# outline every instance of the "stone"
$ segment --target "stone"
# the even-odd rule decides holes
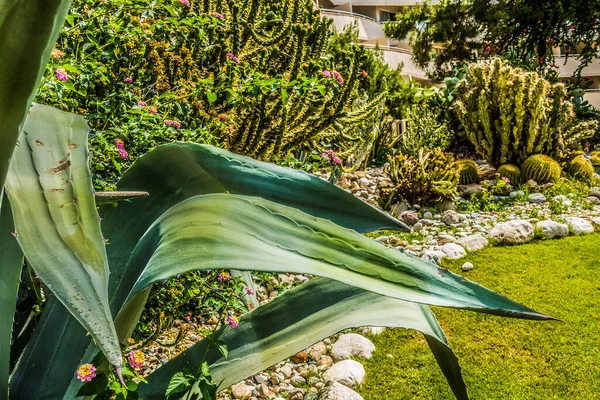
[[[440,250],[427,250],[422,253],[421,258],[426,261],[432,263],[439,265],[443,259],[447,257],[446,253]]]
[[[235,399],[245,400],[250,398],[252,395],[254,387],[247,385],[242,382],[241,382],[233,386],[232,386],[232,394]]]
[[[399,220],[410,226],[415,225],[419,220],[419,216],[417,212],[415,211],[408,210],[400,213],[398,217]]]
[[[537,190],[539,186],[538,185],[536,181],[532,179],[531,179],[527,181],[525,185],[530,191]]]
[[[352,360],[344,360],[335,364],[322,375],[325,382],[331,381],[338,382],[346,386],[350,387],[363,382],[365,375],[365,369],[359,362]]]
[[[390,208],[390,214],[397,217],[398,216],[404,211],[408,210],[409,206],[405,203],[394,203]]]
[[[448,199],[444,199],[435,203],[435,208],[439,211],[443,213],[446,211],[451,210],[453,211],[457,209],[457,207],[454,201]]]
[[[455,242],[462,246],[465,250],[469,252],[481,250],[489,245],[488,241],[485,237],[480,234],[475,234],[460,238]]]
[[[293,375],[293,371],[291,367],[287,364],[278,369],[278,370],[282,375],[283,373],[284,378],[289,378]]]
[[[468,271],[471,271],[473,268],[473,264],[469,262],[466,262],[462,265],[461,270],[466,272]]]
[[[326,345],[322,342],[318,342],[312,346],[311,347],[308,351],[308,352],[310,356],[313,360],[317,361],[326,353],[327,349]]]
[[[445,243],[441,248],[442,251],[446,254],[447,258],[452,259],[458,259],[463,257],[466,256],[466,252],[464,248],[461,246],[455,243]]]
[[[594,232],[594,228],[592,224],[588,221],[582,218],[576,217],[569,217],[564,220],[569,227],[569,231],[575,235],[590,234]]]
[[[270,398],[275,397],[274,391],[273,393],[266,384],[262,384],[258,386],[258,393],[260,397],[265,398]]]
[[[290,382],[293,386],[297,387],[304,386],[306,383],[306,379],[303,377],[299,375],[295,375],[290,378]]]
[[[564,202],[568,201],[568,198],[564,195],[557,195],[552,198],[552,201],[563,204]]]
[[[479,184],[473,183],[475,184],[465,185],[459,185],[458,187],[458,191],[463,199],[469,200],[470,199],[472,195],[478,196],[482,193],[483,189]]]
[[[258,374],[260,375],[254,375],[254,379],[257,384],[267,383],[268,379],[269,379],[267,376]]]
[[[514,244],[519,244],[528,242],[532,240],[534,236],[534,231],[533,227],[529,222],[522,220],[512,220],[507,222],[499,223],[490,230],[489,237],[501,243]]]
[[[317,365],[320,366],[329,366],[333,364],[333,360],[330,356],[324,355],[318,360]]]
[[[281,383],[285,380],[285,376],[281,373],[273,372],[275,373],[271,373],[270,378],[270,382],[274,385],[280,384]],[[267,383],[265,382],[256,382],[259,383]]]
[[[430,212],[428,211],[423,214],[423,219],[430,220],[433,218],[433,214]]]
[[[295,364],[305,363],[308,357],[308,353],[306,351],[302,351],[291,357],[291,359]]]
[[[547,201],[546,197],[541,193],[533,193],[528,196],[529,203],[535,203],[533,204],[543,203]]]
[[[420,232],[423,228],[423,224],[420,222],[418,222],[412,226],[412,231],[415,232]]]
[[[327,388],[321,396],[320,400],[364,400],[362,396],[353,390],[339,383],[335,382]]]
[[[593,196],[588,196],[585,200],[585,202],[594,205],[596,205],[600,204],[600,198]]]
[[[457,224],[460,220],[459,214],[455,211],[451,210],[446,210],[448,211],[443,212],[441,220],[447,225],[450,225]]]
[[[535,234],[537,237],[551,239],[557,237],[563,237],[568,236],[569,232],[569,228],[567,224],[562,224],[552,220],[545,220],[538,222],[535,226]]]
[[[375,240],[379,242],[386,243],[388,242],[389,238],[389,236],[380,236],[375,239]]]
[[[331,357],[336,361],[346,360],[355,357],[359,357],[369,359],[372,357],[372,353],[375,349],[374,344],[368,339],[361,335],[354,333],[349,333],[347,334],[342,334],[333,345],[330,352]]]
[[[591,196],[596,197],[600,199],[600,190],[596,189],[592,189],[591,191],[590,189],[589,196]]]

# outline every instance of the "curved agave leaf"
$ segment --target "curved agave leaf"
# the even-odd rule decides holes
[[[38,275],[81,324],[90,332],[111,363],[117,367],[121,366],[121,354],[109,307],[107,288],[109,272],[107,258],[98,215],[96,211],[91,180],[87,163],[87,142],[88,128],[84,118],[41,105],[33,105],[20,138],[20,145],[15,152],[7,179],[7,186],[17,230],[17,238],[25,255]],[[55,132],[65,132],[61,136]]]
[[[20,130],[43,74],[51,52],[72,0],[0,0],[0,52],[3,56],[0,65],[0,188],[3,186],[8,169],[9,161],[14,149]]]
[[[8,399],[9,363],[10,365],[10,351],[13,321],[23,261],[23,255],[17,242],[12,235],[14,231],[13,221],[10,206],[8,199],[4,197],[2,191],[0,191],[0,200],[3,210],[0,214],[0,270],[2,274],[2,279],[0,279],[0,399]]]
[[[330,278],[383,295],[407,301],[447,307],[455,307],[499,315],[531,319],[551,319],[449,271],[397,250],[388,248],[382,244],[326,220],[314,217],[298,210],[255,197],[214,194],[194,197],[178,204],[161,216],[143,237],[132,255],[128,271],[137,270],[139,277],[130,292],[129,298],[154,283],[184,272],[199,269],[231,269],[241,265],[249,270],[258,271],[305,273]]]
[[[119,190],[143,190],[149,192],[156,201],[163,198],[163,194],[173,195],[181,201],[196,195],[215,193],[229,193],[261,197],[285,205],[296,208],[315,216],[328,219],[340,225],[363,233],[381,229],[394,229],[410,231],[405,224],[371,206],[344,190],[322,179],[304,172],[259,161],[211,146],[191,143],[173,143],[158,147],[136,161],[133,167],[126,172],[118,185]]]
[[[175,373],[186,370],[196,371],[206,353],[205,361],[209,363],[212,376],[222,389],[261,371],[325,338],[345,329],[362,326],[378,326],[399,327],[418,330],[423,333],[453,391],[458,399],[468,399],[458,360],[449,346],[446,338],[432,312],[425,306],[393,299],[327,279],[315,279],[287,292],[265,305],[241,317],[239,326],[235,329],[224,328],[218,333],[219,337],[227,346],[229,355],[226,359],[205,339],[162,366],[147,378],[148,384],[139,384],[138,393],[143,400],[163,399],[170,379]]]

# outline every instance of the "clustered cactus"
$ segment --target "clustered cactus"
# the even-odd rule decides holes
[[[456,161],[456,165],[459,175],[459,183],[462,185],[467,185],[475,183],[479,181],[477,164],[473,160],[469,159],[462,159]]]
[[[454,105],[458,117],[466,132],[467,137],[475,146],[478,152],[492,165],[497,167],[506,163],[521,165],[528,157],[538,154],[548,155],[560,160],[567,155],[569,147],[578,145],[581,140],[592,136],[597,126],[597,122],[584,122],[574,123],[573,105],[568,100],[565,86],[561,83],[551,84],[542,75],[506,65],[498,58],[492,63],[479,63],[470,66],[467,76],[457,83],[455,92],[457,99]]]
[[[525,181],[532,180],[540,184],[557,181],[560,177],[561,172],[561,168],[558,162],[551,158],[551,157],[539,154],[540,155],[534,155],[525,160],[521,167],[522,174]]]
[[[504,177],[510,180],[513,184],[521,182],[521,171],[519,167],[512,164],[504,164],[499,167],[497,172],[499,173],[500,177]]]
[[[457,195],[457,188],[459,180],[459,174],[456,168],[452,154],[443,152],[437,148],[429,152],[420,151],[417,157],[401,154],[388,157],[389,164],[385,169],[394,184],[394,188],[380,188],[380,201],[382,206],[387,209],[396,202],[408,202],[412,204],[429,205],[444,200],[455,200]]]

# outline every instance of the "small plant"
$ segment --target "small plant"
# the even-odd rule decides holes
[[[443,123],[439,123],[439,113],[425,106],[420,106],[409,109],[407,119],[407,130],[398,138],[397,147],[401,153],[410,155],[417,158],[420,150],[430,151],[436,149],[444,151],[448,148],[451,140],[447,126]]]
[[[477,164],[473,160],[469,159],[464,159],[460,160],[456,160],[456,164],[459,175],[459,183],[462,185],[467,185],[475,183],[479,181]]]
[[[381,196],[380,201],[387,210],[394,202],[408,202],[412,204],[428,205],[443,200],[456,200],[459,175],[454,162],[453,156],[438,149],[428,152],[420,150],[418,157],[402,154],[392,157],[388,157],[389,163],[386,170],[395,186],[391,189],[380,189]]]
[[[566,170],[567,174],[573,178],[580,181],[589,182],[593,178],[594,172],[594,168],[591,162],[583,155],[576,155],[572,160],[567,163]]]
[[[498,172],[501,177],[505,177],[515,184],[521,183],[521,172],[520,168],[512,164],[503,164],[498,168]]]
[[[521,167],[523,178],[525,182],[531,179],[540,184],[557,181],[560,177],[561,171],[561,167],[555,160],[548,156],[537,154],[539,155],[534,155],[525,160]]]

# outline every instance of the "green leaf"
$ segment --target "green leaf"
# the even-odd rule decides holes
[[[14,228],[10,205],[7,198],[3,195],[3,191],[0,191],[0,201],[3,205],[0,209],[0,270],[2,274],[2,279],[0,279],[0,399],[4,400],[8,398],[8,389],[10,354],[10,350],[12,338],[12,330],[14,314],[16,305],[22,267],[23,265],[23,255],[19,246],[16,240],[12,235]]]
[[[0,188],[3,186],[8,169],[10,156],[13,152],[20,130],[45,69],[53,47],[70,6],[71,0],[32,0],[28,1],[12,0],[0,0],[0,52],[3,56],[0,65]]]
[[[289,96],[286,90],[282,88],[281,91],[282,104],[285,106],[286,106],[288,102],[288,98]]]
[[[93,194],[93,189],[87,162],[87,138],[89,129],[83,117],[57,110],[50,107],[34,104],[31,108],[11,164],[7,180],[7,188],[13,211],[18,240],[23,252],[40,278],[73,315],[92,335],[111,363],[116,366],[121,366],[121,354],[109,307],[107,284],[109,275],[107,258]]]
[[[210,92],[210,91],[205,95],[207,95],[207,99],[210,104],[214,103],[217,99],[217,94],[214,92]]]
[[[353,231],[341,227],[327,220],[314,217],[291,207],[283,206],[261,198],[236,195],[214,194],[193,197],[176,205],[163,214],[144,235],[132,255],[132,262],[127,269],[138,270],[139,276],[130,293],[129,298],[154,283],[185,272],[198,269],[232,269],[242,265],[250,271],[263,271],[301,273],[330,278],[377,293],[407,301],[447,307],[456,307],[507,316],[536,319],[549,318],[449,271],[403,252],[388,247]]]
[[[188,390],[191,384],[190,381],[189,376],[183,372],[178,372],[173,375],[168,384],[166,391],[162,391],[160,394],[165,393],[167,397],[177,393],[180,393]]]
[[[210,146],[190,143],[175,143],[160,146],[139,159],[134,164],[124,175],[118,184],[119,191],[130,191],[139,190],[151,193],[151,197],[145,207],[150,207],[148,226],[163,212],[178,202],[195,195],[214,193],[230,193],[262,197],[284,205],[297,208],[309,214],[330,220],[342,226],[361,232],[368,232],[380,229],[388,229],[409,230],[406,225],[391,216],[376,209],[342,189],[322,179],[304,172],[259,161]]]
[[[399,327],[418,330],[424,334],[457,398],[468,399],[458,362],[433,314],[427,307],[382,296],[327,279],[315,279],[289,291],[241,318],[238,328],[224,330],[221,338],[229,347],[230,357],[226,359],[205,339],[168,362],[148,377],[148,384],[139,384],[138,392],[143,399],[160,399],[171,376],[184,369],[193,369],[199,365],[205,354],[214,380],[219,383],[219,389],[223,389],[288,357],[327,337],[345,329],[362,326],[376,326]]]

